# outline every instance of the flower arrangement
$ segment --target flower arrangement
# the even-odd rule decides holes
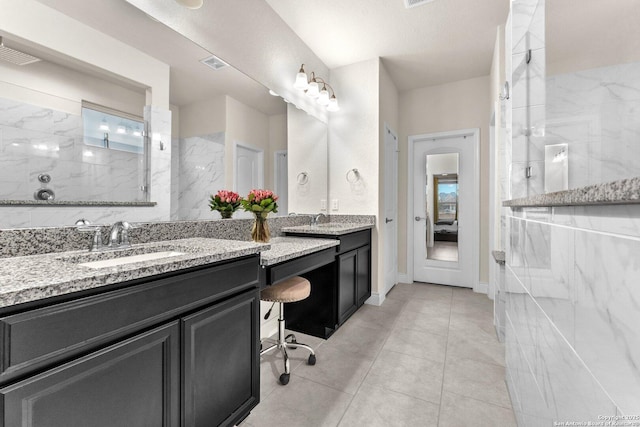
[[[226,190],[220,190],[215,196],[211,194],[209,203],[210,209],[220,212],[222,218],[231,218],[234,212],[241,206],[242,200],[238,193]]]
[[[268,226],[266,222],[267,217],[270,212],[277,213],[277,203],[278,197],[271,190],[265,190],[255,189],[250,191],[248,196],[240,201],[244,210],[253,213],[256,219],[252,231],[252,240],[259,242],[269,242],[270,234]]]

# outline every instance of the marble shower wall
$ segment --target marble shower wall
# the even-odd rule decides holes
[[[7,99],[0,98],[0,191],[0,199],[13,200],[33,200],[36,189],[49,188],[55,192],[57,200],[106,201],[146,201],[146,195],[140,188],[144,181],[144,159],[142,154],[99,148],[83,144],[82,116]],[[47,173],[53,178],[49,184],[41,184],[38,180],[38,174]]]
[[[507,381],[519,427],[549,426],[562,421],[602,421],[599,416],[640,415],[640,287],[640,259],[635,255],[640,249],[640,205],[604,206],[503,209],[506,257],[505,277]],[[633,168],[640,144],[638,109],[640,67],[636,64],[620,65],[545,78],[544,0],[515,0],[511,10],[511,39],[506,36],[507,74],[512,60],[512,121],[507,113],[507,137],[504,151],[510,184],[507,198],[520,198],[542,193],[544,189],[544,148],[546,144],[569,143],[569,184],[574,187],[638,175]],[[524,169],[532,166],[532,178],[525,178]],[[527,65],[527,52],[530,48],[532,53]]]
[[[209,196],[224,188],[225,182],[224,166],[225,146],[225,132],[219,132],[213,134],[179,139],[179,154],[178,219],[183,220],[211,219],[220,218],[219,213],[211,211],[208,205]]]
[[[46,227],[54,227],[74,224],[77,219],[86,218],[96,224],[108,224],[120,220],[126,220],[132,222],[155,221],[165,221],[170,219],[171,183],[171,111],[152,106],[146,106],[144,110],[144,118],[149,121],[150,133],[155,136],[151,142],[149,181],[149,199],[157,205],[150,207],[123,207],[35,206],[22,207],[18,206],[0,206],[0,229],[15,228]],[[52,185],[56,182],[53,176]]]
[[[633,255],[640,252],[640,205],[604,206],[516,209],[510,217],[510,239],[506,256],[507,324],[506,338],[507,358],[507,380],[520,426],[552,425],[552,421],[598,421],[598,416],[640,414],[640,329],[640,289],[637,284],[640,273],[640,259]]]

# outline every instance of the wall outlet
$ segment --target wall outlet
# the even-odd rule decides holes
[[[331,207],[332,211],[338,211],[339,209],[339,204],[338,199],[332,199],[331,202]]]
[[[327,200],[325,199],[321,199],[320,202],[320,210],[322,211],[326,211],[327,209]]]

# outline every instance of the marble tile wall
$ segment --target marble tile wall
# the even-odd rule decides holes
[[[144,157],[139,154],[88,146],[83,143],[82,122],[81,116],[28,104],[0,97],[0,183],[0,199],[31,200],[35,191],[43,187],[53,189],[58,200],[112,201],[146,201],[146,194],[139,189],[144,181]],[[37,180],[40,173],[48,173],[52,179],[49,184],[42,184]]]
[[[225,132],[219,132],[214,134],[194,137],[183,138],[179,139],[179,164],[180,176],[178,202],[178,219],[183,220],[212,219],[221,217],[217,212],[212,212],[208,205],[209,196],[224,188],[224,178]]]
[[[149,131],[154,137],[151,142],[150,167],[148,180],[149,184],[149,196],[151,201],[156,202],[156,206],[150,207],[64,207],[30,206],[26,207],[10,206],[0,206],[0,229],[42,227],[57,227],[74,224],[79,218],[85,218],[96,224],[105,224],[124,219],[131,222],[156,221],[166,221],[170,219],[171,195],[171,111],[146,105],[144,113],[145,120],[149,120]],[[131,176],[127,179],[134,180],[138,187],[138,179]],[[82,181],[92,181],[85,176]],[[54,175],[51,185],[56,183]],[[59,194],[53,185],[54,191]],[[0,155],[1,162],[4,157]],[[0,131],[5,131],[3,126]],[[1,178],[0,182],[5,184]]]
[[[640,415],[640,289],[637,285],[640,271],[640,214],[640,205],[623,206],[590,206],[547,208],[503,208],[502,215],[506,255],[505,278],[505,334],[507,371],[506,379],[519,426],[549,426],[562,421],[595,422],[599,416]],[[507,131],[504,155],[509,183],[506,198],[528,197],[544,192],[544,144],[569,143],[569,187],[578,187],[637,175],[636,159],[640,157],[640,120],[637,112],[640,106],[640,64],[635,63],[545,77],[544,0],[514,0],[506,35],[507,73],[512,79],[511,118],[507,110]],[[523,176],[526,166],[532,166],[532,178]],[[525,63],[531,48],[531,61]]]
[[[521,426],[550,425],[551,421],[598,421],[598,416],[640,414],[640,329],[640,288],[637,283],[640,272],[640,259],[634,255],[640,252],[640,205],[515,209],[509,219],[510,236],[506,259],[507,325],[506,337],[508,382],[512,399],[518,402],[516,413]]]

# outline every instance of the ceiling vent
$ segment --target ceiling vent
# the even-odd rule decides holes
[[[229,65],[214,55],[210,56],[210,57],[200,60],[200,62],[206,65],[215,70],[218,70],[227,66]]]
[[[433,0],[404,0],[405,6],[407,8],[411,8],[423,5],[435,1]]]
[[[0,37],[0,59],[17,65],[25,65],[37,62],[41,60],[41,59],[20,51],[4,46],[2,37]]]

